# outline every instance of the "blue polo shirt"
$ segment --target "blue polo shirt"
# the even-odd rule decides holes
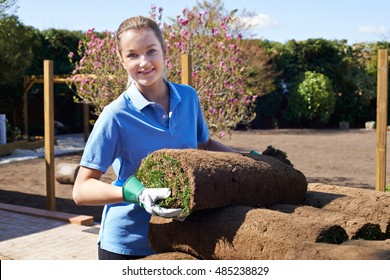
[[[105,173],[112,164],[117,178],[112,184],[121,187],[128,177],[135,173],[143,159],[153,151],[165,148],[197,148],[198,144],[207,142],[209,135],[208,129],[202,113],[197,93],[192,87],[186,85],[171,83],[166,81],[170,91],[170,109],[168,113],[158,104],[145,99],[133,83],[132,85],[114,101],[105,107],[95,124],[86,144],[80,164],[82,166],[99,170]],[[101,226],[98,241],[102,249],[119,254],[136,255],[149,255],[154,253],[148,242],[148,226],[150,219],[150,214],[136,204],[123,202],[122,203],[106,205],[103,210]]]

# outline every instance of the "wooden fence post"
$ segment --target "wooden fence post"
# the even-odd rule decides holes
[[[28,139],[28,93],[30,81],[30,79],[25,76],[23,82],[23,137],[24,139]]]
[[[46,179],[47,205],[47,209],[53,211],[56,209],[55,190],[54,146],[54,86],[53,61],[49,60],[44,60],[44,129],[45,151]]]
[[[378,52],[378,62],[377,85],[377,106],[376,129],[376,188],[375,186],[376,191],[380,191],[384,192],[386,183],[386,157],[387,135],[387,118],[388,96],[388,53],[387,49],[379,49]]]
[[[182,69],[181,78],[182,84],[192,85],[192,64],[191,55],[187,54],[182,54],[181,58],[182,60]]]

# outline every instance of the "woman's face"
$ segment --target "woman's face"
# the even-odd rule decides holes
[[[121,56],[120,59],[130,78],[140,87],[147,87],[152,85],[156,82],[161,82],[164,69],[164,52],[160,42],[151,29],[135,30],[130,29],[121,34],[120,41]]]

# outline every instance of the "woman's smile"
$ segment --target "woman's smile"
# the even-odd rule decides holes
[[[154,71],[154,68],[149,68],[151,69],[141,69],[138,73],[142,75],[148,75]]]

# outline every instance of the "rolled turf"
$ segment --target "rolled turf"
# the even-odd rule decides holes
[[[136,176],[146,187],[167,187],[171,189],[172,193],[171,197],[160,202],[161,206],[171,208],[182,208],[186,214],[199,210],[222,207],[239,205],[257,207],[283,203],[294,204],[299,204],[303,202],[307,189],[307,182],[304,174],[290,165],[286,164],[271,156],[221,152],[215,152],[191,149],[163,149],[152,153],[142,161]]]

